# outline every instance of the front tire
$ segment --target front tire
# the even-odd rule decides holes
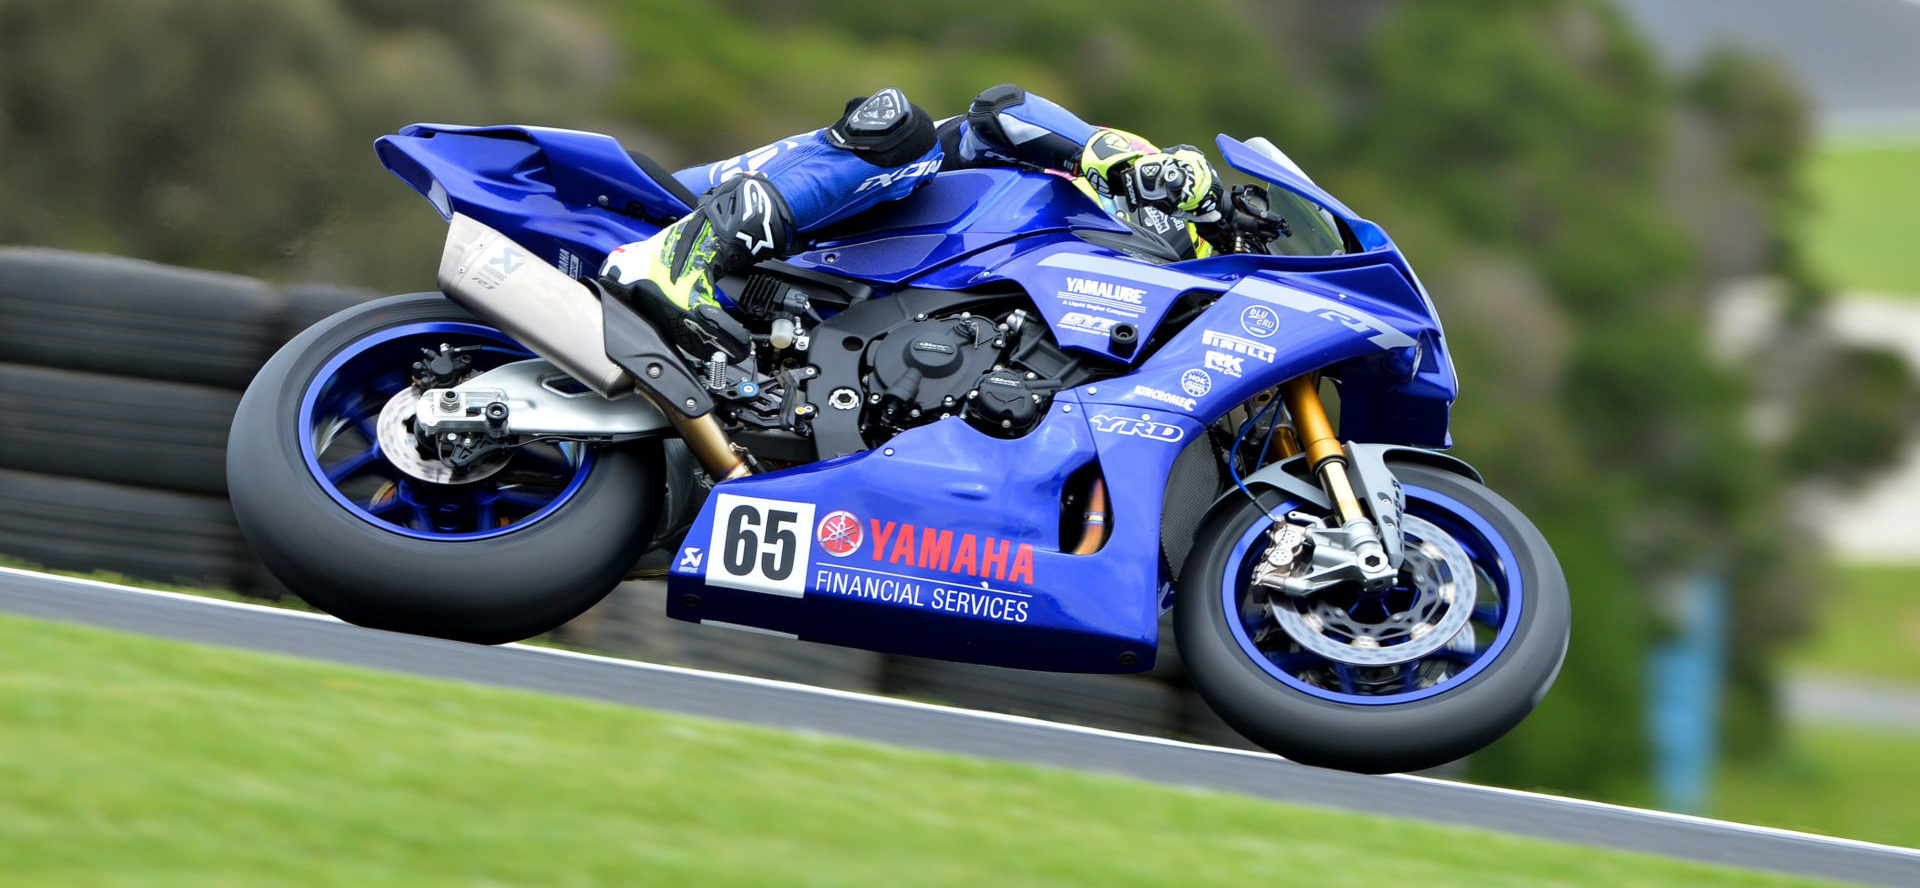
[[[314,607],[358,625],[481,643],[503,643],[547,632],[593,605],[617,584],[649,543],[660,497],[660,451],[654,441],[619,446],[533,445],[515,452],[508,463],[483,479],[436,485],[402,473],[382,452],[375,429],[382,405],[408,385],[410,361],[442,343],[477,346],[475,370],[529,356],[524,349],[438,294],[415,294],[368,302],[329,317],[286,344],[249,385],[235,416],[226,454],[229,495],[242,532],[272,573]]]
[[[1472,563],[1475,583],[1470,621],[1447,644],[1415,660],[1382,666],[1364,663],[1378,651],[1355,648],[1351,661],[1341,658],[1337,641],[1297,635],[1323,623],[1311,619],[1284,625],[1251,589],[1250,572],[1265,550],[1273,516],[1303,507],[1274,491],[1262,491],[1260,504],[1241,495],[1202,527],[1182,577],[1174,613],[1177,642],[1197,688],[1222,719],[1258,745],[1301,763],[1371,773],[1419,770],[1461,758],[1505,734],[1536,706],[1551,685],[1566,652],[1571,613],[1564,576],[1544,537],[1516,508],[1484,487],[1460,475],[1424,466],[1399,464],[1392,467],[1406,491],[1408,515],[1420,518],[1427,534],[1451,538]],[[1361,593],[1339,601],[1333,622],[1376,620],[1385,625],[1416,610],[1405,599],[1383,606],[1387,596],[1421,594],[1404,574],[1400,590],[1370,600]]]

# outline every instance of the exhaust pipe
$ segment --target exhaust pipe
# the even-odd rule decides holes
[[[635,379],[607,357],[602,306],[591,291],[500,232],[462,213],[453,214],[438,274],[439,287],[449,298],[605,397],[618,397],[633,392]]]
[[[751,469],[710,411],[694,418],[663,399],[649,386],[636,386],[636,379],[607,355],[604,307],[593,292],[500,232],[462,213],[451,216],[448,238],[438,273],[439,288],[452,300],[608,399],[627,396],[637,390],[661,408],[712,476],[721,482],[751,473]]]

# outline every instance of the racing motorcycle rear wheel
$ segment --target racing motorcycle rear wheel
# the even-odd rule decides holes
[[[242,532],[273,574],[314,607],[359,625],[482,643],[502,643],[547,632],[594,604],[617,584],[647,546],[660,503],[660,456],[657,441],[610,446],[566,442],[533,444],[489,455],[458,471],[418,452],[411,428],[414,365],[426,351],[465,350],[476,373],[532,354],[435,292],[393,297],[350,308],[323,320],[284,346],[258,373],[237,409],[226,455],[229,495]]]
[[[1269,490],[1259,500],[1241,496],[1201,528],[1183,574],[1175,608],[1176,639],[1196,686],[1221,718],[1252,741],[1291,760],[1345,770],[1377,773],[1431,768],[1469,754],[1508,732],[1539,703],[1557,674],[1568,644],[1570,609],[1564,576],[1545,539],[1520,511],[1480,484],[1454,473],[1424,466],[1394,465],[1406,495],[1405,560],[1395,587],[1380,593],[1341,587],[1298,598],[1254,587],[1251,575],[1266,553],[1275,521],[1303,505]]]

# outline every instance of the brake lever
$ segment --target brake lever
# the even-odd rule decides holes
[[[1247,233],[1264,235],[1270,239],[1276,237],[1291,237],[1290,227],[1284,218],[1271,212],[1266,192],[1257,186],[1237,185],[1232,190],[1230,204],[1235,211],[1231,223],[1236,230]]]

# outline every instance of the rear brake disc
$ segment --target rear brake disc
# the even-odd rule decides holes
[[[413,478],[431,483],[456,485],[480,481],[497,473],[507,465],[514,452],[509,448],[483,454],[470,465],[457,469],[421,455],[412,426],[422,391],[415,386],[408,386],[394,395],[383,408],[375,426],[382,456],[402,472]]]

